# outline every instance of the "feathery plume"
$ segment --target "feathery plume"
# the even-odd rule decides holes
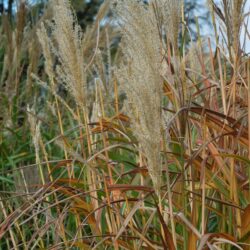
[[[161,125],[162,121],[161,114],[161,98],[162,80],[160,75],[161,61],[162,57],[161,52],[161,39],[158,32],[157,21],[152,5],[146,5],[140,2],[132,0],[122,1],[117,2],[116,11],[121,22],[123,38],[122,45],[122,49],[126,62],[117,72],[117,76],[127,96],[128,111],[131,118],[134,134],[138,140],[143,152],[147,158],[149,172],[156,192],[159,193],[161,184],[161,176],[162,172],[160,151],[161,133]]]
[[[177,55],[178,51],[178,39],[180,28],[179,30],[181,18],[181,12],[183,0],[158,0],[157,3],[161,12],[161,16],[163,23],[164,28],[167,35],[167,37],[170,41],[174,49],[175,54]]]
[[[59,62],[56,68],[58,80],[62,81],[73,97],[78,105],[82,107],[86,107],[86,94],[87,84],[84,59],[83,52],[83,36],[82,31],[72,11],[68,0],[55,0],[50,2],[53,12],[53,20],[48,24],[51,29],[51,37],[48,38],[47,32],[43,26],[38,32],[38,36],[44,52],[45,58],[47,63],[46,70],[51,79],[51,56],[49,55],[52,50]]]

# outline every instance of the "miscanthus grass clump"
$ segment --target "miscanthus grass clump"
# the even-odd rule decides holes
[[[79,27],[86,13],[95,1],[50,0],[44,5],[29,5],[28,1],[17,1],[17,15],[13,17],[4,13],[0,16],[0,55],[1,63],[0,102],[1,107],[0,118],[0,249],[116,249],[203,250],[250,249],[250,197],[249,193],[250,121],[250,59],[244,48],[250,39],[247,27],[249,12],[246,8],[246,0],[207,1],[214,33],[209,38],[201,36],[201,20],[186,13],[186,0],[105,0],[89,26]],[[191,31],[197,30],[196,37],[191,34],[189,25],[193,25]]]

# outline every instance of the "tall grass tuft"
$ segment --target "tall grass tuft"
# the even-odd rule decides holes
[[[0,18],[0,73],[1,77],[0,90],[0,209],[0,249],[155,249],[186,250],[199,249],[250,249],[250,197],[249,193],[250,119],[250,59],[244,48],[250,43],[250,35],[246,28],[249,16],[246,0],[234,0],[208,1],[215,35],[201,36],[201,22],[196,18],[197,39],[189,32],[190,25],[184,5],[186,1],[164,0],[104,0],[92,24],[83,30],[79,24],[70,0],[52,0],[41,9],[39,4],[30,5],[28,1],[19,1],[13,17],[3,14]],[[90,1],[79,1],[83,13],[90,5]]]

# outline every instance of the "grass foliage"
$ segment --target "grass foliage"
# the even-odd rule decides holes
[[[0,249],[162,249],[200,250],[205,249],[250,249],[250,141],[250,57],[243,51],[250,38],[247,29],[248,15],[244,11],[246,0],[222,0],[216,5],[212,0],[208,1],[213,32],[212,37],[201,37],[197,18],[197,39],[193,42],[182,0],[152,0],[147,2],[131,0],[106,0],[101,6],[93,24],[89,25],[83,33],[69,0],[51,0],[42,11],[24,1],[17,1],[17,11],[14,19],[4,13],[1,17],[0,56],[0,108]],[[240,39],[243,30],[244,42]]]

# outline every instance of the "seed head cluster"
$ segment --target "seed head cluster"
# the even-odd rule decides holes
[[[116,8],[116,12],[121,23],[123,39],[122,42],[122,49],[125,59],[124,63],[117,72],[118,79],[127,96],[127,110],[132,120],[133,131],[147,159],[149,173],[156,191],[159,191],[161,183],[161,170],[162,172],[160,150],[162,117],[161,116],[161,101],[162,79],[160,73],[162,55],[161,54],[161,39],[159,35],[156,16],[152,4],[146,5],[140,2],[132,0],[126,1],[118,1]]]

